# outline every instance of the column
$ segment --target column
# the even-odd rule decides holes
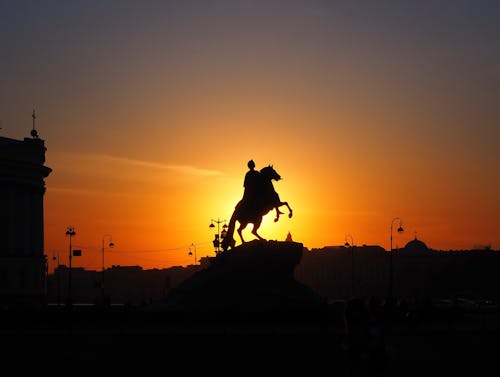
[[[9,227],[8,232],[8,243],[7,254],[13,255],[15,251],[16,240],[15,235],[15,226],[16,222],[15,213],[15,201],[16,197],[15,186],[13,182],[8,182],[8,204],[9,208],[8,213],[8,223]]]

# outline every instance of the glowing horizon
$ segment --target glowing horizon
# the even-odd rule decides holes
[[[229,219],[242,193],[247,160],[253,158],[259,169],[271,163],[284,179],[274,185],[281,198],[289,202],[295,213],[291,220],[284,215],[276,225],[268,214],[259,233],[265,238],[283,240],[290,231],[294,240],[309,248],[344,244],[346,234],[351,234],[356,244],[376,244],[388,249],[391,218],[401,217],[406,231],[394,237],[394,246],[402,247],[416,236],[434,250],[469,249],[481,244],[500,249],[500,176],[498,172],[500,129],[500,56],[498,48],[500,6],[483,1],[434,5],[403,1],[361,5],[310,1],[247,2],[243,1],[134,3],[110,2],[78,5],[56,0],[53,8],[35,1],[0,5],[0,39],[5,57],[0,63],[3,79],[0,91],[0,135],[17,139],[29,136],[32,108],[37,111],[37,130],[47,146],[46,165],[54,170],[46,180],[45,209],[45,252],[51,261],[58,252],[62,263],[67,263],[68,241],[64,234],[68,225],[76,227],[75,244],[83,250],[83,256],[74,259],[74,265],[100,270],[102,234],[112,234],[116,247],[106,251],[105,264],[140,265],[146,268],[190,264],[189,245],[197,244],[197,256],[213,255],[211,218]],[[250,227],[245,233],[250,241]]]

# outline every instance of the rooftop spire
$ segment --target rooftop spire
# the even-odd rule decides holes
[[[32,128],[31,133],[30,133],[33,138],[34,139],[38,139],[39,137],[35,127],[35,122],[36,118],[35,109],[33,109],[32,116]]]

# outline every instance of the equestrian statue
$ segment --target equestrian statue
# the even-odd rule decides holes
[[[283,214],[278,208],[284,205],[289,209],[288,217],[292,218],[292,210],[287,202],[282,202],[274,188],[272,181],[277,181],[282,178],[274,169],[272,165],[267,166],[259,171],[255,170],[255,163],[251,159],[248,163],[249,171],[245,174],[244,188],[245,188],[243,197],[236,205],[228,226],[227,232],[221,243],[222,249],[225,251],[235,246],[235,241],[233,237],[237,220],[239,222],[239,226],[237,230],[242,243],[246,243],[241,234],[248,224],[253,223],[252,234],[256,236],[259,240],[266,240],[257,233],[262,221],[263,217],[274,208],[276,211],[275,223],[279,220],[280,215]]]

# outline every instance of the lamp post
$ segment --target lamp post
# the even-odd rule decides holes
[[[348,233],[345,237],[346,242],[345,243],[345,247],[350,247],[351,253],[351,296],[354,297],[354,293],[355,289],[354,287],[355,283],[354,274],[354,242],[353,237],[349,234]],[[350,243],[349,244],[348,239],[350,239]]]
[[[191,250],[194,250],[194,264],[195,266],[197,262],[196,251],[196,247],[194,243],[193,243],[189,246],[189,250],[188,255],[193,255],[193,251]]]
[[[104,260],[105,240],[107,238],[109,238],[109,242],[108,246],[112,248],[113,246],[114,248],[114,244],[112,241],[112,236],[109,234],[104,234],[102,238],[102,267],[101,286],[101,295],[104,305],[105,292],[104,283],[105,265]]]
[[[57,306],[59,309],[60,303],[60,271],[59,266],[60,268],[59,252],[56,253],[57,257],[55,256],[53,256],[53,261],[56,261],[57,263],[57,267],[54,268],[54,275],[56,275],[57,287]]]
[[[70,306],[72,305],[72,237],[76,235],[76,233],[73,226],[68,226],[65,235],[69,236],[69,264],[68,285],[68,290],[67,305]]]
[[[215,250],[217,256],[220,252],[220,247],[221,239],[225,237],[227,233],[227,229],[226,220],[220,220],[218,217],[217,220],[211,219],[211,223],[208,228],[215,228],[214,222],[215,223],[217,224],[217,232],[213,241],[213,243]],[[220,224],[223,223],[225,224],[222,227],[222,233],[220,230]]]
[[[398,217],[394,217],[391,222],[390,235],[390,261],[389,259],[390,264],[389,269],[390,269],[389,274],[390,272],[389,281],[389,297],[392,298],[393,292],[393,249],[392,245],[393,237],[393,227],[395,222],[399,221],[399,225],[397,229],[397,233],[402,233],[404,230],[402,226],[402,219]]]

